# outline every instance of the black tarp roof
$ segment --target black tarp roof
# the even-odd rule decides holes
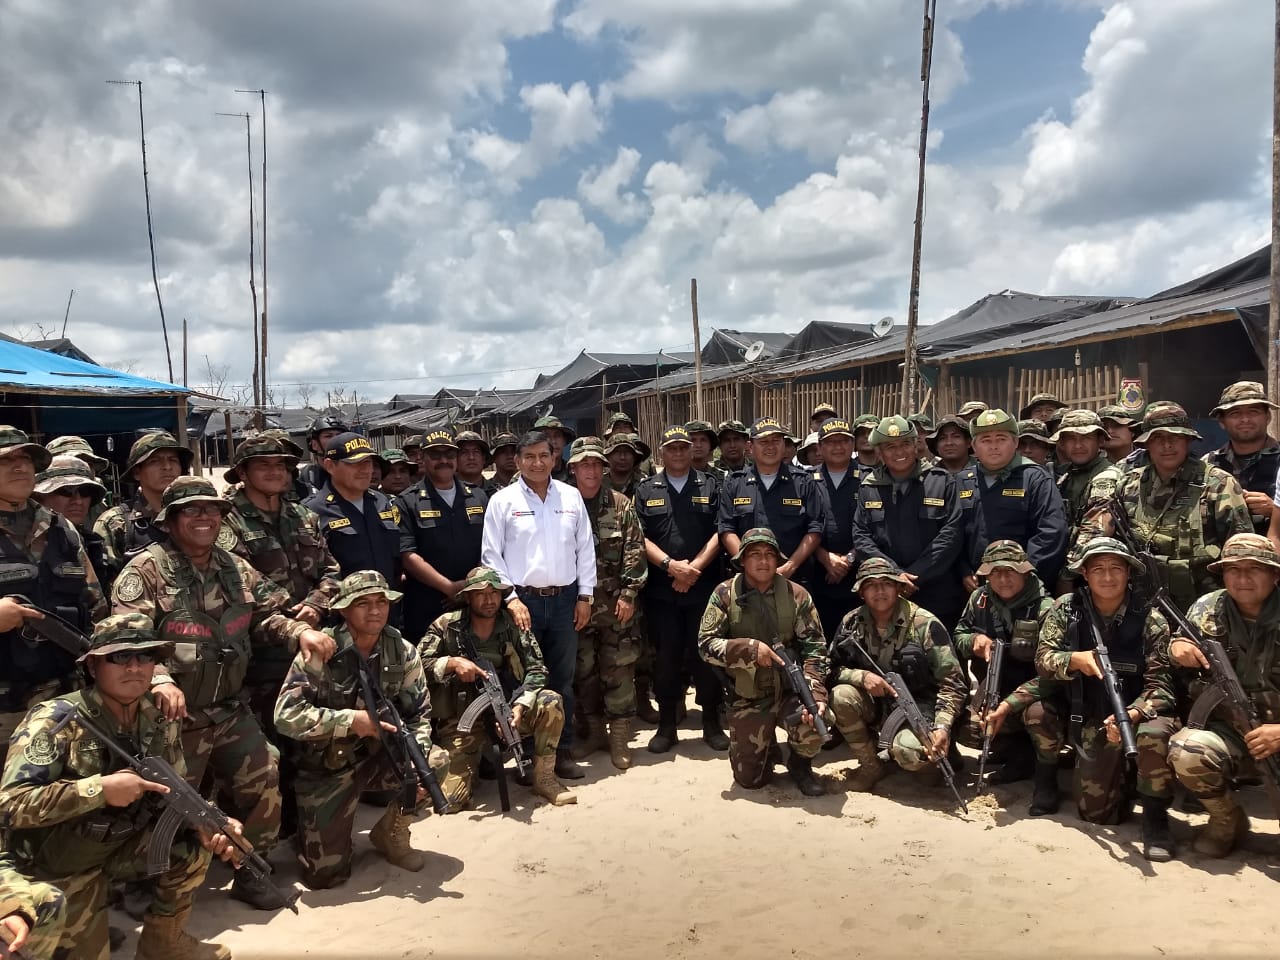
[[[844,345],[867,342],[876,339],[870,324],[841,323],[829,321],[812,321],[788,342],[780,352],[780,356],[799,356],[816,351]]]
[[[520,393],[492,412],[497,416],[540,415],[549,404],[556,415],[566,418],[588,416],[599,408],[601,396],[599,386],[602,379],[608,396],[653,378],[659,369],[673,371],[689,365],[693,359],[691,354],[662,352],[637,354],[603,353],[589,353],[584,350],[569,364],[554,374],[539,375],[533,389]]]
[[[790,333],[776,332],[741,331],[721,329],[715,329],[708,343],[703,346],[701,354],[703,364],[725,364],[742,362],[746,351],[755,341],[762,341],[765,345],[766,349],[763,355],[766,358],[778,355],[795,335]]]

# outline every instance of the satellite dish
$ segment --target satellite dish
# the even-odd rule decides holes
[[[894,325],[893,317],[887,316],[875,322],[872,328],[873,335],[878,339],[887,336],[891,331]]]
[[[750,344],[744,353],[744,360],[749,363],[759,360],[767,348],[765,342],[760,339]]]

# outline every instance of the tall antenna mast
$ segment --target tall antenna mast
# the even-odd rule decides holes
[[[264,405],[267,401],[268,365],[268,297],[267,264],[267,123],[265,99],[266,91],[262,89],[255,90],[237,89],[239,93],[257,94],[260,98],[261,110],[261,132],[262,154],[261,177],[261,245],[262,309],[261,315],[260,374],[262,401]]]
[[[254,352],[252,387],[253,402],[255,407],[261,407],[261,399],[259,321],[255,275],[254,244],[255,227],[254,222],[254,199],[250,117],[250,113],[224,113],[220,112],[215,115],[243,118],[246,129],[247,165],[249,192],[249,285],[252,302],[252,317]]]

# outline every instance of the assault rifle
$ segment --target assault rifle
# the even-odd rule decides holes
[[[54,611],[43,609],[20,595],[14,598],[27,606],[40,610],[44,615],[42,619],[30,618],[24,620],[21,633],[25,639],[36,642],[45,641],[53,643],[72,656],[77,658],[87,651],[90,645],[88,638],[72,623]]]
[[[782,642],[775,609],[766,602],[760,593],[754,592],[747,596],[756,598],[760,604],[772,629],[772,635],[769,641],[769,646],[782,662],[782,668],[793,691],[813,719],[813,727],[824,743],[830,740],[830,732],[813,695],[808,679],[801,668],[789,654]]]
[[[1097,622],[1096,613],[1089,598],[1080,594],[1079,599],[1083,608],[1081,612],[1094,641],[1094,654],[1101,672],[1106,697],[1115,721],[1123,751],[1127,759],[1136,760],[1138,752],[1134,733],[1117,674]],[[1082,722],[1083,717],[1071,716],[1072,723]]]
[[[508,750],[512,752],[519,774],[525,776],[530,762],[525,751],[522,739],[515,723],[513,710],[508,701],[496,668],[490,661],[480,655],[470,637],[463,635],[460,639],[463,654],[484,672],[475,684],[480,696],[470,702],[459,719],[457,727],[461,733],[471,733],[479,717],[487,710],[491,711],[493,720],[491,731],[496,738],[499,751]]]
[[[92,721],[76,705],[67,703],[68,710],[61,714],[51,733],[55,733],[74,720],[144,780],[165,786],[169,791],[158,798],[163,810],[153,829],[147,850],[147,876],[157,876],[169,868],[172,843],[179,828],[185,826],[210,834],[223,833],[236,851],[236,866],[266,884],[279,898],[281,903],[297,914],[296,895],[288,896],[270,880],[271,868],[246,839],[230,830],[228,817],[216,806],[203,798],[164,758],[156,756],[137,757],[119,745],[111,735]]]
[[[977,794],[981,794],[985,784],[984,780],[985,766],[989,758],[994,735],[986,729],[985,721],[1000,705],[999,683],[1003,668],[1003,663],[1009,644],[1007,639],[995,636],[992,643],[984,685],[982,702],[980,712],[984,725],[984,738],[980,756],[977,786]]]
[[[378,684],[371,678],[365,658],[353,646],[349,652],[355,659],[363,703],[380,736],[383,747],[402,783],[400,799],[402,812],[409,813],[417,807],[417,788],[422,787],[429,793],[435,813],[448,813],[450,806],[442,791],[438,780],[421,748],[393,704]],[[382,723],[390,724],[394,730],[387,730]]]

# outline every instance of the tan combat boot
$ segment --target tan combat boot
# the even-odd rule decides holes
[[[871,792],[876,784],[888,774],[885,765],[879,758],[875,744],[869,741],[856,745],[851,744],[851,750],[859,765],[855,772],[846,779],[845,785],[851,792]]]
[[[535,756],[534,763],[533,792],[557,806],[576,803],[578,797],[561,784],[554,773],[555,756]]]
[[[586,718],[586,734],[573,745],[570,752],[574,760],[585,760],[597,751],[605,749],[610,746],[610,740],[606,725],[606,721],[602,715],[591,715]]]
[[[421,871],[425,866],[425,856],[411,847],[410,840],[410,825],[413,819],[412,814],[402,813],[398,800],[387,807],[387,811],[370,832],[370,840],[375,849],[379,851],[389,863],[411,872]]]
[[[620,770],[628,770],[633,764],[632,752],[629,743],[631,735],[631,718],[616,718],[608,722],[608,748],[613,766]]]
[[[1228,794],[1221,797],[1211,798],[1199,797],[1200,801],[1209,815],[1209,820],[1194,841],[1193,850],[1206,857],[1219,858],[1227,857],[1248,832],[1249,820],[1232,795]]]
[[[199,941],[184,931],[190,912],[190,908],[173,916],[160,916],[148,913],[144,916],[143,925],[136,949],[135,960],[231,960],[231,951],[224,945]]]

